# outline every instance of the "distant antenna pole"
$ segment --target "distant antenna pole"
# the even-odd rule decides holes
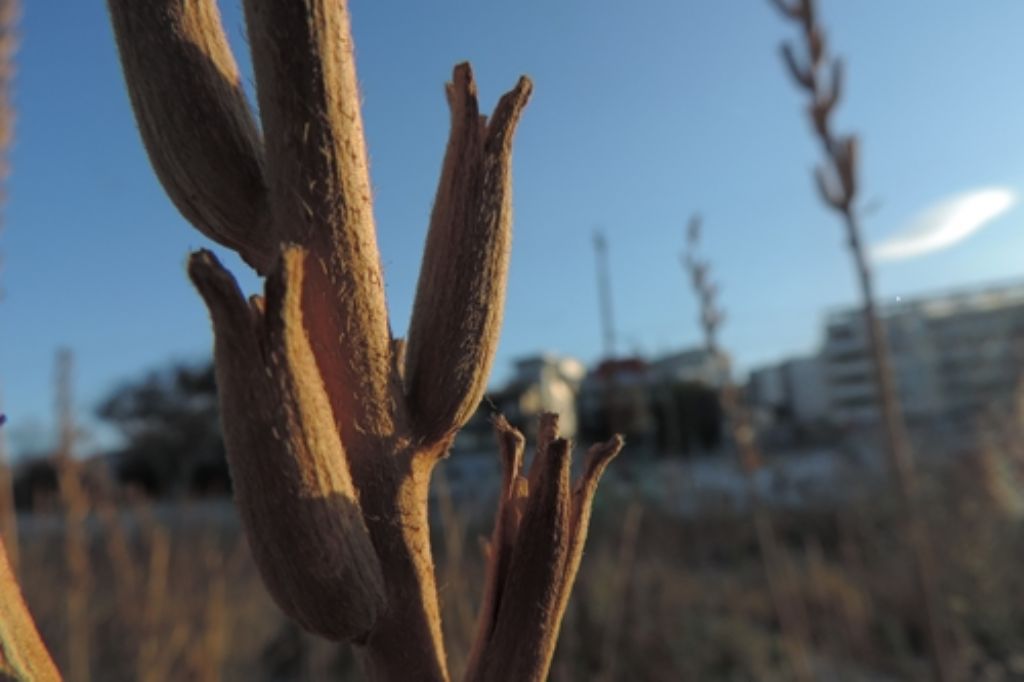
[[[610,282],[610,272],[607,253],[607,242],[601,230],[594,230],[594,245],[597,263],[598,286],[601,310],[602,325],[604,344],[604,357],[609,358],[614,358],[616,350],[616,344]]]

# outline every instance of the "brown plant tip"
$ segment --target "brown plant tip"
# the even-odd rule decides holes
[[[451,113],[451,126],[426,242],[408,339],[406,366],[407,402],[413,417],[417,437],[425,443],[441,439],[464,425],[482,399],[495,351],[502,319],[512,233],[511,196],[511,141],[533,86],[526,77],[500,99],[490,120],[480,115],[475,81],[469,64],[459,64],[445,90]]]
[[[620,435],[589,449],[583,473],[573,488],[570,483],[571,442],[558,436],[556,415],[544,414],[539,427],[538,448],[530,481],[521,476],[515,477],[512,497],[501,496],[489,548],[488,575],[474,646],[467,667],[466,680],[546,680],[561,621],[582,556],[590,515],[590,509],[599,479],[609,462],[622,450],[623,441]],[[499,442],[515,433],[513,440],[521,449],[522,437],[502,416],[493,419]]]
[[[503,476],[502,493],[507,500],[513,496],[513,484],[521,469],[525,444],[525,438],[521,432],[511,426],[504,415],[496,414],[491,420],[497,436]]]
[[[593,445],[587,452],[583,473],[578,483],[578,489],[587,486],[593,486],[594,488],[610,462],[620,453],[625,445],[625,440],[621,435],[617,434],[604,443]]]
[[[814,0],[799,0],[789,5],[783,0],[771,0],[788,18],[799,24],[807,53],[806,63],[802,63],[791,44],[783,43],[781,52],[784,64],[795,82],[809,95],[808,115],[815,133],[821,143],[827,158],[825,166],[815,169],[815,184],[824,203],[841,214],[851,214],[857,191],[857,168],[856,139],[852,136],[838,136],[832,130],[831,117],[843,93],[844,83],[844,68],[842,60],[828,55],[823,29],[816,22]]]
[[[566,607],[582,557],[589,526],[592,505],[600,480],[611,461],[619,455],[625,444],[623,436],[616,434],[609,441],[591,446],[587,453],[582,474],[576,483],[573,492],[569,553],[556,610],[560,618]]]
[[[555,440],[559,438],[559,415],[551,412],[541,412],[539,419],[536,451],[532,460],[528,477],[531,488],[537,485],[541,463],[544,459],[544,454]]]
[[[569,480],[570,444],[566,439],[555,439],[541,454],[542,462],[536,488],[532,486],[512,553],[504,588],[496,615],[491,641],[505,655],[493,656],[485,650],[481,663],[481,679],[545,680],[557,637],[558,615],[556,609],[564,578],[570,543],[571,499]]]
[[[244,327],[249,316],[240,314],[240,309],[237,304],[243,297],[235,279],[222,265],[213,252],[204,249],[191,254],[188,261],[188,275],[204,300],[212,316],[221,318],[221,324]]]

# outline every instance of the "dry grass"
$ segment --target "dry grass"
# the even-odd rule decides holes
[[[564,619],[551,677],[560,680],[786,680],[790,679],[915,680],[939,673],[957,679],[1010,680],[1024,678],[1024,657],[1017,651],[1024,632],[1024,618],[1016,606],[1024,595],[1024,580],[1015,567],[1024,544],[1019,491],[1022,475],[1020,418],[1004,414],[976,451],[928,471],[895,501],[884,491],[866,491],[846,507],[778,511],[753,503],[753,513],[717,507],[690,518],[669,512],[672,493],[641,493],[625,478],[614,478],[595,503],[591,542]],[[361,673],[350,649],[303,633],[277,609],[261,581],[234,508],[225,501],[157,506],[117,492],[86,489],[75,453],[68,358],[58,379],[61,444],[55,456],[59,487],[57,506],[24,517],[20,533],[2,529],[12,557],[20,550],[22,587],[45,641],[69,680],[292,680],[357,679]],[[480,540],[491,532],[491,521],[463,509],[440,475],[434,484],[433,543],[446,650],[470,652],[488,564]],[[834,139],[822,128],[822,140],[836,176],[821,182],[826,199],[845,215],[854,242],[857,234],[852,211],[853,139]],[[921,559],[917,543],[907,541],[907,513],[914,535],[941,531],[942,542],[929,559],[925,607],[935,598],[943,618],[921,618],[920,575],[907,575],[907,562]],[[740,468],[749,475],[759,461],[738,403],[729,408],[743,456]],[[6,88],[9,33],[0,34],[0,94]],[[9,137],[9,112],[0,100],[0,148]],[[947,659],[936,672],[928,663],[940,639]],[[708,306],[704,321],[714,350],[715,310]],[[456,654],[449,663],[456,675],[473,664]],[[897,472],[910,463],[896,445],[891,447]],[[207,230],[229,244],[234,236],[217,225]],[[868,323],[872,324],[870,280],[864,277]],[[489,361],[474,363],[485,370],[467,383],[483,382]],[[477,401],[466,399],[449,412],[471,409]],[[428,371],[441,370],[444,362],[423,361]],[[641,464],[632,471],[633,477],[650,475]],[[423,307],[427,313],[445,307],[434,302]],[[723,393],[727,405],[735,400],[734,389]],[[0,495],[8,488],[0,475]]]
[[[639,495],[625,479],[614,479],[595,508],[595,531],[566,615],[552,671],[554,680],[792,680],[791,664],[763,567],[756,531],[747,513],[710,512],[696,520],[671,515],[657,497]],[[85,523],[92,588],[86,596],[90,623],[87,637],[91,677],[106,680],[287,680],[360,679],[359,669],[347,646],[338,646],[301,633],[274,607],[257,574],[227,501],[170,507],[135,504],[90,515]],[[866,494],[849,508],[778,512],[773,516],[781,557],[791,574],[782,597],[806,612],[808,654],[815,679],[930,679],[926,643],[906,566],[908,550],[901,538],[899,506],[881,494]],[[1024,580],[1014,568],[1024,545],[1024,525],[1005,512],[983,468],[967,457],[944,470],[929,472],[924,507],[929,526],[943,531],[934,566],[941,596],[951,615],[944,625],[956,679],[1020,679],[1024,666],[1016,647],[1024,634],[1024,618],[1014,606],[1024,595]],[[485,563],[477,539],[489,532],[489,521],[462,510],[459,500],[439,494],[434,509],[438,579],[447,646],[464,651],[473,632],[464,619],[478,605]],[[23,588],[57,662],[68,661],[73,641],[67,607],[66,527],[60,513],[38,513],[23,519]]]
[[[560,680],[792,679],[791,661],[775,605],[779,598],[806,613],[806,646],[815,679],[929,679],[925,642],[906,566],[908,551],[902,536],[899,507],[881,490],[864,494],[848,508],[774,512],[777,561],[786,564],[788,576],[781,595],[771,593],[757,529],[747,512],[710,509],[696,519],[673,516],[662,502],[680,493],[669,483],[653,493],[640,494],[632,481],[645,475],[640,465],[624,477],[613,479],[595,507],[595,534],[567,612],[551,679]],[[359,669],[349,650],[299,632],[273,605],[255,570],[232,507],[225,501],[163,506],[106,497],[88,500],[89,513],[75,531],[59,506],[23,517],[23,587],[47,643],[69,679],[83,679],[67,665],[77,641],[84,639],[90,656],[86,675],[105,680],[277,680],[360,679]],[[1024,663],[1014,651],[1024,632],[1024,620],[1013,606],[1024,593],[1024,581],[1013,566],[1024,545],[1024,526],[1005,502],[1005,490],[1020,482],[1014,454],[988,447],[928,474],[923,505],[930,528],[942,528],[944,541],[934,565],[943,601],[951,615],[945,626],[958,679],[1017,679]],[[466,650],[473,630],[465,615],[477,609],[485,566],[478,539],[489,533],[490,521],[452,497],[443,482],[435,488],[433,544],[440,549],[437,568],[446,641],[450,650]],[[82,540],[92,587],[84,596],[88,618],[86,631],[70,617],[68,595],[78,588],[68,567],[68,536],[77,533]]]
[[[808,681],[812,679],[813,672],[804,641],[808,631],[802,602],[790,598],[793,575],[791,564],[780,551],[771,518],[759,499],[753,476],[764,460],[757,442],[749,409],[732,379],[729,359],[719,344],[718,332],[725,316],[718,307],[716,283],[711,280],[710,263],[698,259],[701,219],[696,215],[691,218],[687,232],[687,249],[683,257],[683,263],[691,279],[691,286],[699,302],[701,327],[704,333],[706,349],[719,364],[719,399],[730,430],[740,469],[744,472],[746,486],[751,508],[751,521],[756,533],[758,549],[763,561],[765,579],[775,615],[778,620],[792,675],[795,680]]]
[[[843,95],[844,62],[832,55],[824,26],[820,22],[816,0],[771,0],[781,13],[799,30],[799,48],[788,42],[782,45],[783,60],[794,81],[807,99],[809,120],[815,137],[822,147],[824,159],[815,170],[815,179],[822,201],[840,216],[859,286],[874,382],[877,409],[884,436],[882,445],[889,461],[896,495],[901,503],[904,538],[911,552],[910,563],[915,575],[914,587],[927,636],[934,677],[941,681],[952,679],[950,666],[945,657],[946,642],[941,631],[942,608],[937,599],[930,536],[918,506],[918,484],[911,444],[903,418],[883,322],[876,307],[874,278],[862,237],[859,182],[859,142],[856,135],[836,133],[833,115]]]

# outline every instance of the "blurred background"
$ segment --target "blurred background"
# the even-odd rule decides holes
[[[542,411],[559,412],[563,433],[584,446],[622,432],[628,445],[602,483],[583,566],[565,617],[552,680],[932,680],[938,640],[948,679],[1024,680],[1024,581],[1016,567],[1024,547],[1024,232],[1018,199],[1024,185],[1024,96],[1012,79],[1024,62],[1024,5],[1014,0],[820,3],[820,24],[848,68],[835,126],[859,135],[861,164],[857,205],[902,415],[916,464],[914,500],[909,508],[891,474],[863,310],[842,224],[817,195],[811,172],[821,155],[803,101],[779,55],[779,43],[799,37],[768,0],[735,3],[656,0],[634,9],[612,2],[377,3],[351,1],[388,305],[397,335],[407,323],[448,126],[443,86],[456,62],[472,60],[485,112],[525,72],[536,85],[514,145],[515,234],[504,330],[488,396],[436,474],[431,503],[437,571],[453,672],[464,666],[484,576],[480,539],[490,534],[499,469],[489,417],[499,411],[531,438]],[[21,7],[12,95],[15,121],[0,241],[0,389],[6,422],[0,430],[8,475],[0,490],[18,512],[0,526],[43,636],[68,680],[308,680],[360,678],[351,651],[304,634],[282,616],[263,589],[237,524],[220,431],[208,316],[184,274],[185,257],[196,248],[212,248],[252,294],[262,283],[236,256],[204,239],[177,214],[152,172],[137,133],[103,3],[56,2]],[[685,261],[687,219],[698,210],[704,217],[700,246],[725,316],[716,348],[709,351]],[[219,2],[250,95],[252,82],[240,2]],[[934,608],[920,608],[922,560]],[[752,433],[758,462],[739,465]],[[923,554],[909,535],[916,527],[930,537]]]

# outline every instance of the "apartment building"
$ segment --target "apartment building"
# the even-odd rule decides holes
[[[1024,283],[963,290],[883,305],[881,312],[897,390],[906,420],[919,423],[940,420],[946,423],[974,420],[986,408],[1006,402],[1014,396],[1024,362]],[[860,307],[831,312],[826,318],[821,354],[830,420],[839,425],[854,425],[874,422],[878,419],[873,372],[865,323]]]

